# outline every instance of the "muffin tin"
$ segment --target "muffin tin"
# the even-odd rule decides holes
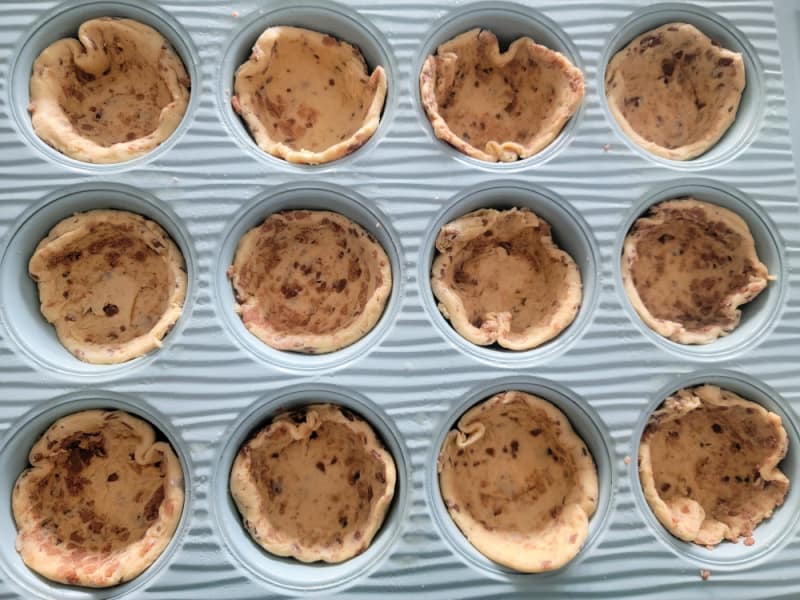
[[[554,1],[420,3],[308,0],[281,2],[178,0],[154,4],[128,0],[0,5],[0,429],[0,521],[6,534],[0,544],[0,595],[5,598],[187,598],[223,595],[230,599],[314,595],[461,597],[675,597],[713,593],[735,599],[800,595],[794,564],[800,557],[800,381],[796,374],[797,336],[800,329],[800,220],[797,179],[782,72],[800,65],[800,54],[781,55],[782,38],[800,36],[800,10],[766,1],[669,4]],[[184,467],[187,494],[183,517],[173,541],[155,564],[136,580],[108,590],[68,589],[29,572],[15,552],[9,492],[33,442],[57,417],[90,407],[123,408],[152,422],[173,445]],[[534,576],[511,572],[477,554],[451,521],[439,495],[435,460],[445,433],[468,407],[506,388],[531,391],[563,410],[594,454],[601,495],[584,550],[562,570]],[[281,408],[327,400],[350,407],[370,421],[394,456],[399,474],[395,500],[381,530],[366,553],[339,565],[304,564],[266,555],[248,539],[226,489],[233,454],[248,434]],[[702,382],[716,383],[779,412],[791,442],[783,468],[793,483],[784,506],[754,532],[755,546],[724,544],[711,551],[679,542],[660,527],[641,496],[636,465],[639,438],[649,413],[674,390]],[[25,274],[30,253],[49,228],[74,211],[100,207],[128,209],[157,220],[172,235],[186,257],[189,285],[184,314],[159,350],[127,364],[107,366],[83,364],[65,351],[38,311],[35,285]],[[278,208],[337,209],[378,237],[393,264],[394,290],[377,328],[355,345],[330,355],[304,356],[271,351],[247,333],[232,310],[232,293],[225,272],[240,234]],[[89,165],[66,158],[36,139],[26,112],[28,72],[37,52],[91,17],[124,15],[154,26],[174,44],[192,78],[192,98],[183,123],[162,147],[143,157],[118,165]],[[585,300],[574,323],[556,339],[532,351],[516,353],[466,344],[437,311],[428,280],[436,232],[443,223],[481,206],[505,207],[527,205],[551,223],[557,244],[571,253],[582,271]],[[553,144],[530,160],[490,165],[463,156],[434,137],[419,101],[417,74],[425,56],[441,42],[476,25],[492,29],[506,43],[523,34],[563,52],[586,74],[586,96],[581,108]],[[685,193],[735,209],[751,226],[759,254],[777,280],[744,310],[742,324],[732,335],[706,347],[685,347],[660,338],[644,326],[626,300],[619,276],[619,254],[628,227],[652,202]],[[371,67],[384,65],[390,85],[381,126],[368,144],[342,160],[316,167],[286,164],[259,151],[229,104],[234,70],[264,27],[285,23],[322,30],[359,45]],[[668,21],[689,21],[746,57],[747,87],[736,123],[711,152],[687,164],[659,159],[634,148],[609,116],[603,93],[603,68],[613,52],[637,34]]]

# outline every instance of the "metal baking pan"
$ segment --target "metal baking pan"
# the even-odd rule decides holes
[[[133,0],[58,2],[31,0],[0,3],[0,527],[0,598],[191,598],[223,596],[232,599],[318,595],[439,598],[532,597],[554,598],[641,597],[794,598],[800,594],[795,565],[800,559],[800,466],[798,338],[800,331],[800,225],[797,178],[800,125],[786,98],[800,103],[800,10],[797,3],[756,0],[685,3],[546,1],[425,2],[300,0],[295,2],[176,0],[156,4]],[[46,581],[26,568],[15,551],[10,491],[36,438],[58,417],[88,407],[119,407],[147,418],[170,440],[185,468],[186,504],[176,536],[161,557],[140,578],[107,590],[71,588]],[[586,442],[598,467],[600,497],[584,549],[559,571],[532,575],[509,571],[482,557],[455,528],[439,495],[435,460],[445,434],[468,407],[506,388],[532,391],[559,406]],[[239,446],[253,428],[283,407],[322,400],[350,406],[374,426],[398,463],[398,483],[393,506],[368,551],[339,565],[304,564],[266,554],[248,538],[226,488],[230,465]],[[676,540],[659,525],[643,499],[636,466],[638,441],[649,413],[672,391],[701,382],[718,383],[779,413],[791,440],[782,468],[793,482],[784,505],[755,530],[755,546],[725,543],[711,551]],[[155,219],[173,236],[186,257],[189,282],[184,314],[158,350],[127,364],[109,366],[86,365],[66,353],[39,312],[35,285],[27,274],[27,261],[40,238],[64,216],[89,208],[124,208]],[[233,295],[225,273],[240,235],[276,209],[326,207],[358,221],[382,243],[392,262],[395,286],[378,327],[354,345],[329,355],[303,356],[270,350],[249,334],[233,311]],[[169,140],[147,156],[117,165],[86,165],[51,150],[33,134],[26,108],[31,61],[47,44],[75,32],[83,20],[106,15],[131,17],[154,26],[174,44],[192,77],[192,95],[187,115]],[[477,207],[527,205],[551,223],[556,241],[573,255],[582,273],[585,297],[577,318],[562,335],[535,350],[516,353],[473,346],[461,338],[438,312],[428,283],[435,235],[442,224]],[[490,165],[467,158],[434,137],[419,101],[418,76],[424,57],[440,43],[472,27],[489,28],[506,43],[524,34],[567,55],[586,75],[586,95],[581,108],[553,144],[529,160]],[[688,194],[732,208],[748,222],[763,262],[777,278],[745,311],[736,332],[708,346],[678,346],[644,327],[623,294],[619,263],[622,241],[633,220],[657,200]],[[380,128],[364,147],[344,159],[317,167],[290,165],[260,152],[229,104],[234,72],[264,28],[280,23],[328,32],[359,46],[370,66],[383,65],[390,83]],[[627,140],[608,113],[603,94],[603,70],[611,55],[638,34],[669,21],[688,21],[746,58],[747,85],[735,124],[710,152],[690,162],[676,163],[647,155]]]

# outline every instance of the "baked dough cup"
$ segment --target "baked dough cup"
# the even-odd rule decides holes
[[[487,558],[518,571],[541,572],[560,568],[575,557],[587,538],[589,519],[596,509],[598,490],[597,472],[592,456],[563,413],[547,401],[524,392],[508,391],[496,395],[469,410],[459,419],[457,428],[448,433],[440,451],[437,466],[442,497],[453,520],[472,545]]]
[[[256,543],[272,554],[292,557],[303,562],[324,561],[330,563],[342,562],[365,551],[382,525],[394,494],[396,479],[396,464],[368,424],[346,408],[325,404],[316,404],[280,415],[243,445],[236,457],[230,475],[230,491],[248,532]]]
[[[533,156],[552,142],[579,107],[584,94],[584,76],[564,55],[537,44],[527,36],[514,41],[505,52],[500,52],[497,38],[491,31],[475,28],[440,45],[435,55],[429,55],[424,62],[420,76],[421,100],[436,136],[466,155],[488,162],[508,162]]]
[[[431,286],[441,312],[461,336],[477,345],[497,344],[512,350],[527,350],[538,346],[557,336],[574,320],[582,300],[581,273],[571,256],[556,246],[552,238],[550,226],[528,209],[513,208],[508,210],[482,209],[467,214],[443,226],[436,239],[437,254],[431,270]]]
[[[42,315],[55,326],[59,340],[68,351],[84,362],[100,364],[121,363],[136,358],[161,345],[161,340],[171,329],[181,314],[186,293],[187,279],[183,257],[179,249],[160,225],[137,214],[115,210],[92,210],[69,217],[56,225],[38,245],[29,262],[29,275],[37,282]]]
[[[356,151],[372,136],[378,127],[387,92],[387,79],[384,69],[378,65],[370,76],[365,60],[357,47],[325,34],[300,28],[279,26],[266,29],[255,43],[250,58],[236,70],[232,107],[243,118],[258,146],[267,153],[293,163],[317,164],[330,162]]]
[[[122,411],[88,410],[61,418],[50,427],[31,449],[29,459],[31,465],[17,479],[12,495],[12,510],[18,531],[16,548],[26,565],[46,578],[66,584],[93,587],[108,587],[133,579],[144,571],[158,558],[172,538],[182,513],[184,500],[183,472],[179,461],[168,443],[156,440],[155,432],[147,422]]]
[[[182,61],[162,35],[151,27],[132,20],[106,17],[84,22],[79,28],[78,39],[66,38],[49,45],[35,60],[30,81],[30,110],[34,132],[48,144],[69,157],[89,163],[120,163],[140,156],[156,148],[175,131],[187,110],[190,82]]]
[[[782,504],[789,488],[789,479],[777,468],[788,450],[788,438],[779,416],[731,392],[711,384],[679,390],[651,415],[642,437],[639,452],[639,474],[644,495],[655,516],[672,535],[684,541],[711,547],[726,539],[735,543],[739,537],[751,537],[758,524],[772,515],[775,508]]]
[[[380,319],[392,288],[392,275],[390,262],[381,244],[359,225],[339,214],[327,211],[291,210],[270,215],[263,223],[247,232],[239,241],[233,263],[228,270],[236,298],[236,310],[248,330],[272,348],[311,354],[332,352],[354,343],[368,333]]]
[[[701,155],[712,148],[734,122],[745,84],[745,66],[741,55],[721,47],[692,25],[681,23],[670,23],[640,35],[613,57],[606,68],[605,87],[609,110],[623,131],[633,142],[650,153],[672,160],[688,160]]]
[[[645,216],[638,219],[625,238],[622,257],[622,281],[630,302],[645,324],[661,336],[682,344],[707,344],[737,328],[741,318],[739,306],[754,299],[768,284],[768,272],[757,256],[754,241],[746,223],[732,211],[688,197],[663,202],[652,207]]]

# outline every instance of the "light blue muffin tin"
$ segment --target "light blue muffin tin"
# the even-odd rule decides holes
[[[152,4],[136,0],[61,2],[0,2],[0,532],[0,598],[135,598],[170,599],[320,596],[419,598],[792,598],[800,596],[800,420],[800,279],[800,206],[797,183],[800,153],[792,155],[792,141],[800,138],[800,92],[800,3],[759,1],[681,3],[556,1],[422,2],[300,0],[296,2],[181,0]],[[48,582],[26,568],[15,551],[10,491],[36,438],[60,416],[89,407],[123,408],[152,422],[178,451],[186,478],[186,504],[176,536],[158,561],[136,580],[108,590],[72,588]],[[469,545],[450,519],[439,495],[435,460],[445,433],[470,405],[507,388],[526,390],[548,399],[564,411],[590,448],[598,468],[600,495],[585,547],[567,567],[547,574],[517,574],[487,560]],[[370,421],[394,456],[399,474],[395,499],[383,527],[366,553],[339,565],[303,564],[267,555],[245,533],[226,488],[232,459],[246,435],[281,408],[326,400],[350,407]],[[785,504],[755,531],[755,546],[724,543],[712,551],[680,542],[659,526],[642,497],[636,465],[638,441],[648,416],[666,396],[681,387],[707,382],[722,385],[781,414],[791,444],[783,468],[793,482]],[[66,353],[39,312],[35,285],[27,275],[27,260],[41,237],[63,217],[90,208],[124,208],[153,218],[168,230],[185,255],[190,282],[184,313],[160,349],[128,364],[107,366],[84,364]],[[232,312],[233,296],[225,273],[240,235],[271,212],[286,208],[334,209],[359,222],[382,243],[392,262],[395,284],[384,315],[374,330],[348,349],[316,357],[275,352],[254,339]],[[34,136],[27,111],[29,72],[36,54],[57,38],[75,34],[81,21],[105,15],[130,17],[152,25],[174,43],[193,81],[187,115],[171,138],[149,155],[119,165],[87,165],[62,156]],[[574,323],[560,337],[536,349],[518,353],[475,347],[458,336],[438,312],[428,283],[434,240],[440,225],[475,208],[528,205],[552,224],[556,242],[571,253],[581,269],[585,300]],[[505,43],[524,34],[563,53],[586,74],[586,96],[580,109],[553,144],[528,161],[493,165],[470,159],[435,138],[420,105],[417,77],[425,56],[440,43],[474,26],[492,29]],[[706,347],[685,347],[663,340],[643,325],[624,296],[619,265],[622,240],[633,220],[657,200],[688,194],[731,208],[749,223],[761,258],[777,278],[745,311],[736,332]],[[359,45],[370,66],[384,65],[390,83],[379,131],[357,153],[317,167],[290,165],[259,151],[229,104],[234,72],[261,31],[269,25],[296,25],[323,31]],[[695,161],[680,163],[650,156],[627,140],[608,112],[603,93],[603,68],[613,53],[638,34],[669,21],[689,22],[745,57],[748,82],[736,122],[716,147]]]

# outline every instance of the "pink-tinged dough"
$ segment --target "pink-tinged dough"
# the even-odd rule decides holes
[[[147,422],[122,411],[88,410],[61,418],[50,427],[30,450],[30,466],[17,479],[12,496],[12,509],[17,528],[16,547],[26,565],[44,577],[65,584],[93,587],[113,586],[138,576],[158,558],[172,538],[181,516],[184,501],[183,474],[179,460],[167,442],[156,441],[155,431]]]

